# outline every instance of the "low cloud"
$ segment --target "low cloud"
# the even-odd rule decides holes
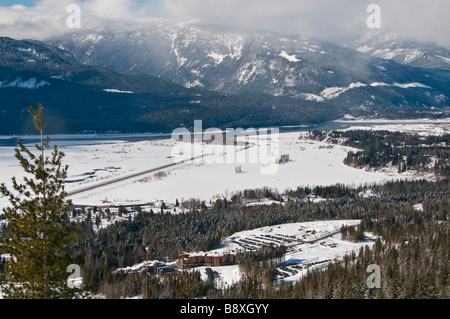
[[[110,25],[133,23],[135,19],[159,15],[182,20],[200,20],[207,23],[224,24],[241,28],[271,31],[287,34],[299,34],[331,40],[337,37],[370,31],[366,25],[368,5],[374,3],[381,7],[382,31],[391,31],[422,41],[434,42],[450,48],[450,39],[448,35],[450,28],[450,20],[446,17],[450,9],[450,0],[395,0],[280,0],[276,1],[270,0],[150,0],[146,1],[126,0],[40,0],[35,7],[26,7],[18,5],[10,7],[0,7],[0,35],[21,39],[26,38],[44,39],[50,36],[63,34],[71,31],[66,24],[66,20],[69,15],[66,11],[67,6],[72,3],[80,6],[82,15],[82,28],[86,29]]]
[[[268,0],[211,0],[207,1],[197,0],[166,0],[165,4],[169,14],[181,19],[198,19],[203,21],[234,25],[251,28],[265,29],[282,33],[321,34],[333,33],[336,27],[343,28],[352,28],[356,19],[364,13],[364,5],[361,5],[361,1],[357,2],[349,0],[340,0],[338,5],[333,1],[317,0],[313,1],[285,0],[274,1]]]
[[[431,1],[421,0],[309,0],[281,0],[277,1],[265,0],[164,0],[165,6],[169,15],[182,19],[197,19],[211,22],[236,25],[243,27],[262,29],[284,33],[295,33],[322,38],[330,40],[337,37],[370,31],[367,27],[366,21],[370,14],[366,8],[371,4],[378,4],[381,9],[382,26],[381,31],[390,31],[422,41],[431,41],[450,48],[450,39],[448,35],[450,28],[450,20],[448,16],[450,9],[450,0],[435,0]]]
[[[100,27],[107,25],[116,25],[121,23],[125,23],[141,16],[136,9],[135,3],[131,0],[87,0],[83,1],[75,0],[41,0],[33,7],[27,7],[19,5],[15,5],[10,7],[0,7],[0,36],[6,36],[18,39],[30,38],[35,39],[42,40],[52,36],[65,34],[74,30],[68,27],[66,21],[73,12],[66,12],[69,5],[74,4],[80,6],[81,20],[82,21],[81,28],[86,29]]]

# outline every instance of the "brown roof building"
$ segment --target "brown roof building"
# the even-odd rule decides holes
[[[197,253],[184,253],[179,256],[179,261],[178,261],[180,268],[191,268],[203,266],[212,267],[223,266],[228,265],[232,265],[236,264],[236,258],[235,254],[227,252],[219,253],[210,253],[201,252]]]

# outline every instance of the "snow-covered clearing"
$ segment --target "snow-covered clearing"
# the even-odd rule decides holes
[[[279,56],[284,58],[290,62],[300,62],[301,60],[297,58],[295,54],[290,55],[283,50],[279,55]]]
[[[328,99],[332,99],[336,98],[340,95],[351,89],[363,87],[367,87],[369,85],[361,82],[355,82],[357,83],[352,83],[347,87],[333,87],[325,88],[320,94],[323,98]],[[410,83],[398,83],[396,82],[392,84],[388,84],[383,82],[375,82],[370,84],[371,87],[384,86],[398,87],[403,89],[416,88],[421,88],[430,89],[432,88],[421,83],[416,82]]]
[[[12,87],[21,88],[32,89],[36,89],[43,86],[49,85],[51,84],[46,81],[42,80],[41,81],[36,79],[37,78],[31,78],[27,80],[22,80],[22,78],[17,78],[17,79],[8,83],[7,81],[0,81],[0,88],[5,87]]]
[[[122,93],[129,94],[133,94],[136,92],[130,91],[124,91],[116,89],[103,89],[103,91],[111,93]]]
[[[407,133],[423,135],[423,136],[430,135],[442,135],[450,132],[450,118],[431,120],[432,119],[408,120],[397,120],[375,119],[357,119],[349,117],[336,121],[351,124],[351,126],[342,130],[371,130],[378,131],[376,130],[398,131]]]

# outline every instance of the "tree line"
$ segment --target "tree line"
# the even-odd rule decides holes
[[[336,144],[340,144],[358,149],[357,151],[349,151],[344,161],[345,165],[361,168],[365,167],[375,169],[386,167],[389,165],[396,167],[398,172],[404,172],[408,170],[413,170],[432,173],[438,176],[448,176],[450,172],[450,151],[449,147],[450,135],[446,134],[439,136],[422,136],[418,134],[411,134],[399,132],[363,130],[356,130],[324,132],[317,130],[312,130],[309,135],[311,139],[320,140]]]

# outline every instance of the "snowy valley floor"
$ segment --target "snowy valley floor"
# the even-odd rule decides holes
[[[183,160],[182,156],[173,156],[172,151],[180,146],[170,139],[127,142],[112,140],[86,143],[58,142],[59,149],[66,154],[62,161],[69,166],[66,191],[70,192],[155,168],[155,171],[71,196],[74,204],[104,206],[144,204],[157,202],[174,203],[177,198],[180,202],[193,198],[208,202],[215,197],[231,196],[234,191],[267,187],[275,189],[282,192],[286,189],[302,186],[331,185],[339,183],[351,186],[355,186],[367,183],[382,183],[390,180],[414,178],[411,174],[398,174],[395,168],[371,172],[346,166],[342,162],[351,148],[304,139],[304,132],[280,133],[278,155],[289,154],[289,161],[279,165],[276,172],[272,174],[263,174],[262,169],[268,166],[258,159],[250,163],[249,157],[260,141],[251,142],[249,150],[239,146],[229,146],[225,151],[229,154],[234,153],[234,160],[223,163],[218,162],[220,155],[206,157],[203,161],[197,160],[160,169],[158,167],[173,164],[178,160]],[[439,134],[445,132],[450,126],[449,122],[424,124],[419,125],[405,121],[400,125],[397,121],[391,125],[359,126],[358,121],[353,121],[354,128],[398,130],[423,134]],[[23,173],[18,162],[14,157],[14,147],[0,147],[0,163],[1,181],[9,185],[12,176],[20,177]],[[6,198],[0,198],[0,208],[8,205]],[[247,156],[243,163],[239,163],[239,156]],[[204,145],[196,145],[196,155]],[[241,167],[240,174],[235,171],[237,166]]]

